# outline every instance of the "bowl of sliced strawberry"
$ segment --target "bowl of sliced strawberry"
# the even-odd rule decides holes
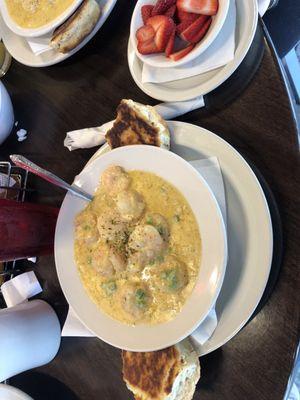
[[[130,39],[137,55],[143,62],[149,65],[163,68],[182,65],[194,59],[207,49],[221,31],[223,26],[228,12],[230,0],[138,0],[132,16],[130,32]]]

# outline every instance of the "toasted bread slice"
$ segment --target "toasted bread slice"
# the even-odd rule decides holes
[[[168,149],[170,148],[170,133],[166,123],[153,107],[140,104],[131,100],[124,100],[123,98],[117,109],[117,117],[112,128],[106,133],[106,138],[111,148],[115,148],[128,145],[139,144],[144,144],[156,146]]]
[[[200,365],[199,360],[189,340],[185,340],[176,345],[160,351],[143,353],[122,351],[123,367],[123,377],[129,390],[133,392],[136,400],[192,400],[195,391],[195,387],[200,377]]]
[[[101,13],[101,9],[99,3],[95,0],[84,0],[81,5],[69,19],[56,30],[55,29],[54,34],[50,42],[50,46],[55,49],[62,53],[66,53],[70,51],[79,45],[91,32],[97,23],[100,17]]]

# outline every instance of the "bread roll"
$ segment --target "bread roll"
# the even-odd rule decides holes
[[[100,17],[101,13],[101,9],[99,3],[95,0],[84,0],[82,4],[72,16],[63,24],[55,31],[50,43],[50,46],[55,49],[62,53],[66,53],[70,51],[76,47],[91,33],[98,21]]]
[[[200,377],[200,365],[199,360],[189,340],[185,339],[176,345],[160,351],[143,353],[122,351],[123,367],[123,377],[129,390],[133,392],[136,400],[191,400],[194,394],[196,385]]]
[[[115,148],[128,145],[137,144],[146,144],[161,147],[166,149],[170,149],[170,133],[166,123],[153,107],[147,105],[143,105],[132,100],[127,100],[123,99],[117,109],[117,117],[112,128],[106,133],[106,138],[111,148]]]

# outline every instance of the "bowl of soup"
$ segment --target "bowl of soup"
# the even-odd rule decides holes
[[[53,30],[64,22],[76,9],[82,2],[82,0],[2,0],[0,3],[0,8],[4,21],[11,30],[18,35],[28,37],[37,37],[45,35]]]
[[[87,202],[70,194],[66,195],[58,217],[55,239],[55,258],[57,271],[61,286],[70,305],[83,324],[97,336],[106,342],[119,348],[134,351],[153,351],[173,345],[191,334],[205,318],[215,303],[223,281],[227,259],[227,243],[224,222],[216,199],[202,176],[187,162],[173,153],[153,146],[135,145],[116,149],[94,160],[75,178],[75,184],[94,196],[92,202]]]

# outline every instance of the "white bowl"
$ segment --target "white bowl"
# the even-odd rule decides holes
[[[72,4],[61,14],[55,19],[47,24],[40,27],[31,29],[29,28],[24,28],[20,26],[12,19],[10,15],[6,4],[6,0],[0,0],[0,10],[2,14],[4,20],[9,29],[19,36],[30,37],[37,37],[42,36],[48,33],[53,30],[60,25],[67,19],[69,18],[82,2],[84,0],[74,0]]]
[[[185,64],[194,59],[206,50],[218,35],[222,28],[228,12],[230,0],[219,0],[219,6],[218,13],[214,16],[209,29],[205,36],[194,48],[191,52],[181,59],[177,61],[174,61],[166,57],[164,53],[145,55],[140,54],[137,48],[136,32],[143,24],[141,13],[141,7],[146,4],[155,4],[157,0],[138,0],[135,7],[132,17],[130,31],[130,39],[137,56],[145,63],[152,66],[163,68],[179,66]]]
[[[202,250],[199,274],[193,291],[181,311],[172,321],[155,325],[145,325],[129,326],[113,319],[101,311],[88,296],[81,282],[74,259],[74,219],[77,213],[83,209],[87,202],[67,193],[61,208],[57,223],[55,238],[55,262],[60,283],[64,293],[70,305],[84,325],[97,336],[106,342],[116,347],[133,351],[152,351],[164,348],[174,344],[191,334],[205,318],[215,303],[223,281],[227,259],[227,244],[225,228],[220,209],[209,187],[199,173],[188,163],[180,157],[173,153],[153,146],[135,145],[116,149],[98,158],[89,164],[75,179],[75,184],[89,193],[93,193],[98,185],[101,174],[109,165],[115,164],[120,165],[128,170],[141,170],[154,173],[163,178],[178,188],[188,201],[194,213],[198,224],[202,242]]]

